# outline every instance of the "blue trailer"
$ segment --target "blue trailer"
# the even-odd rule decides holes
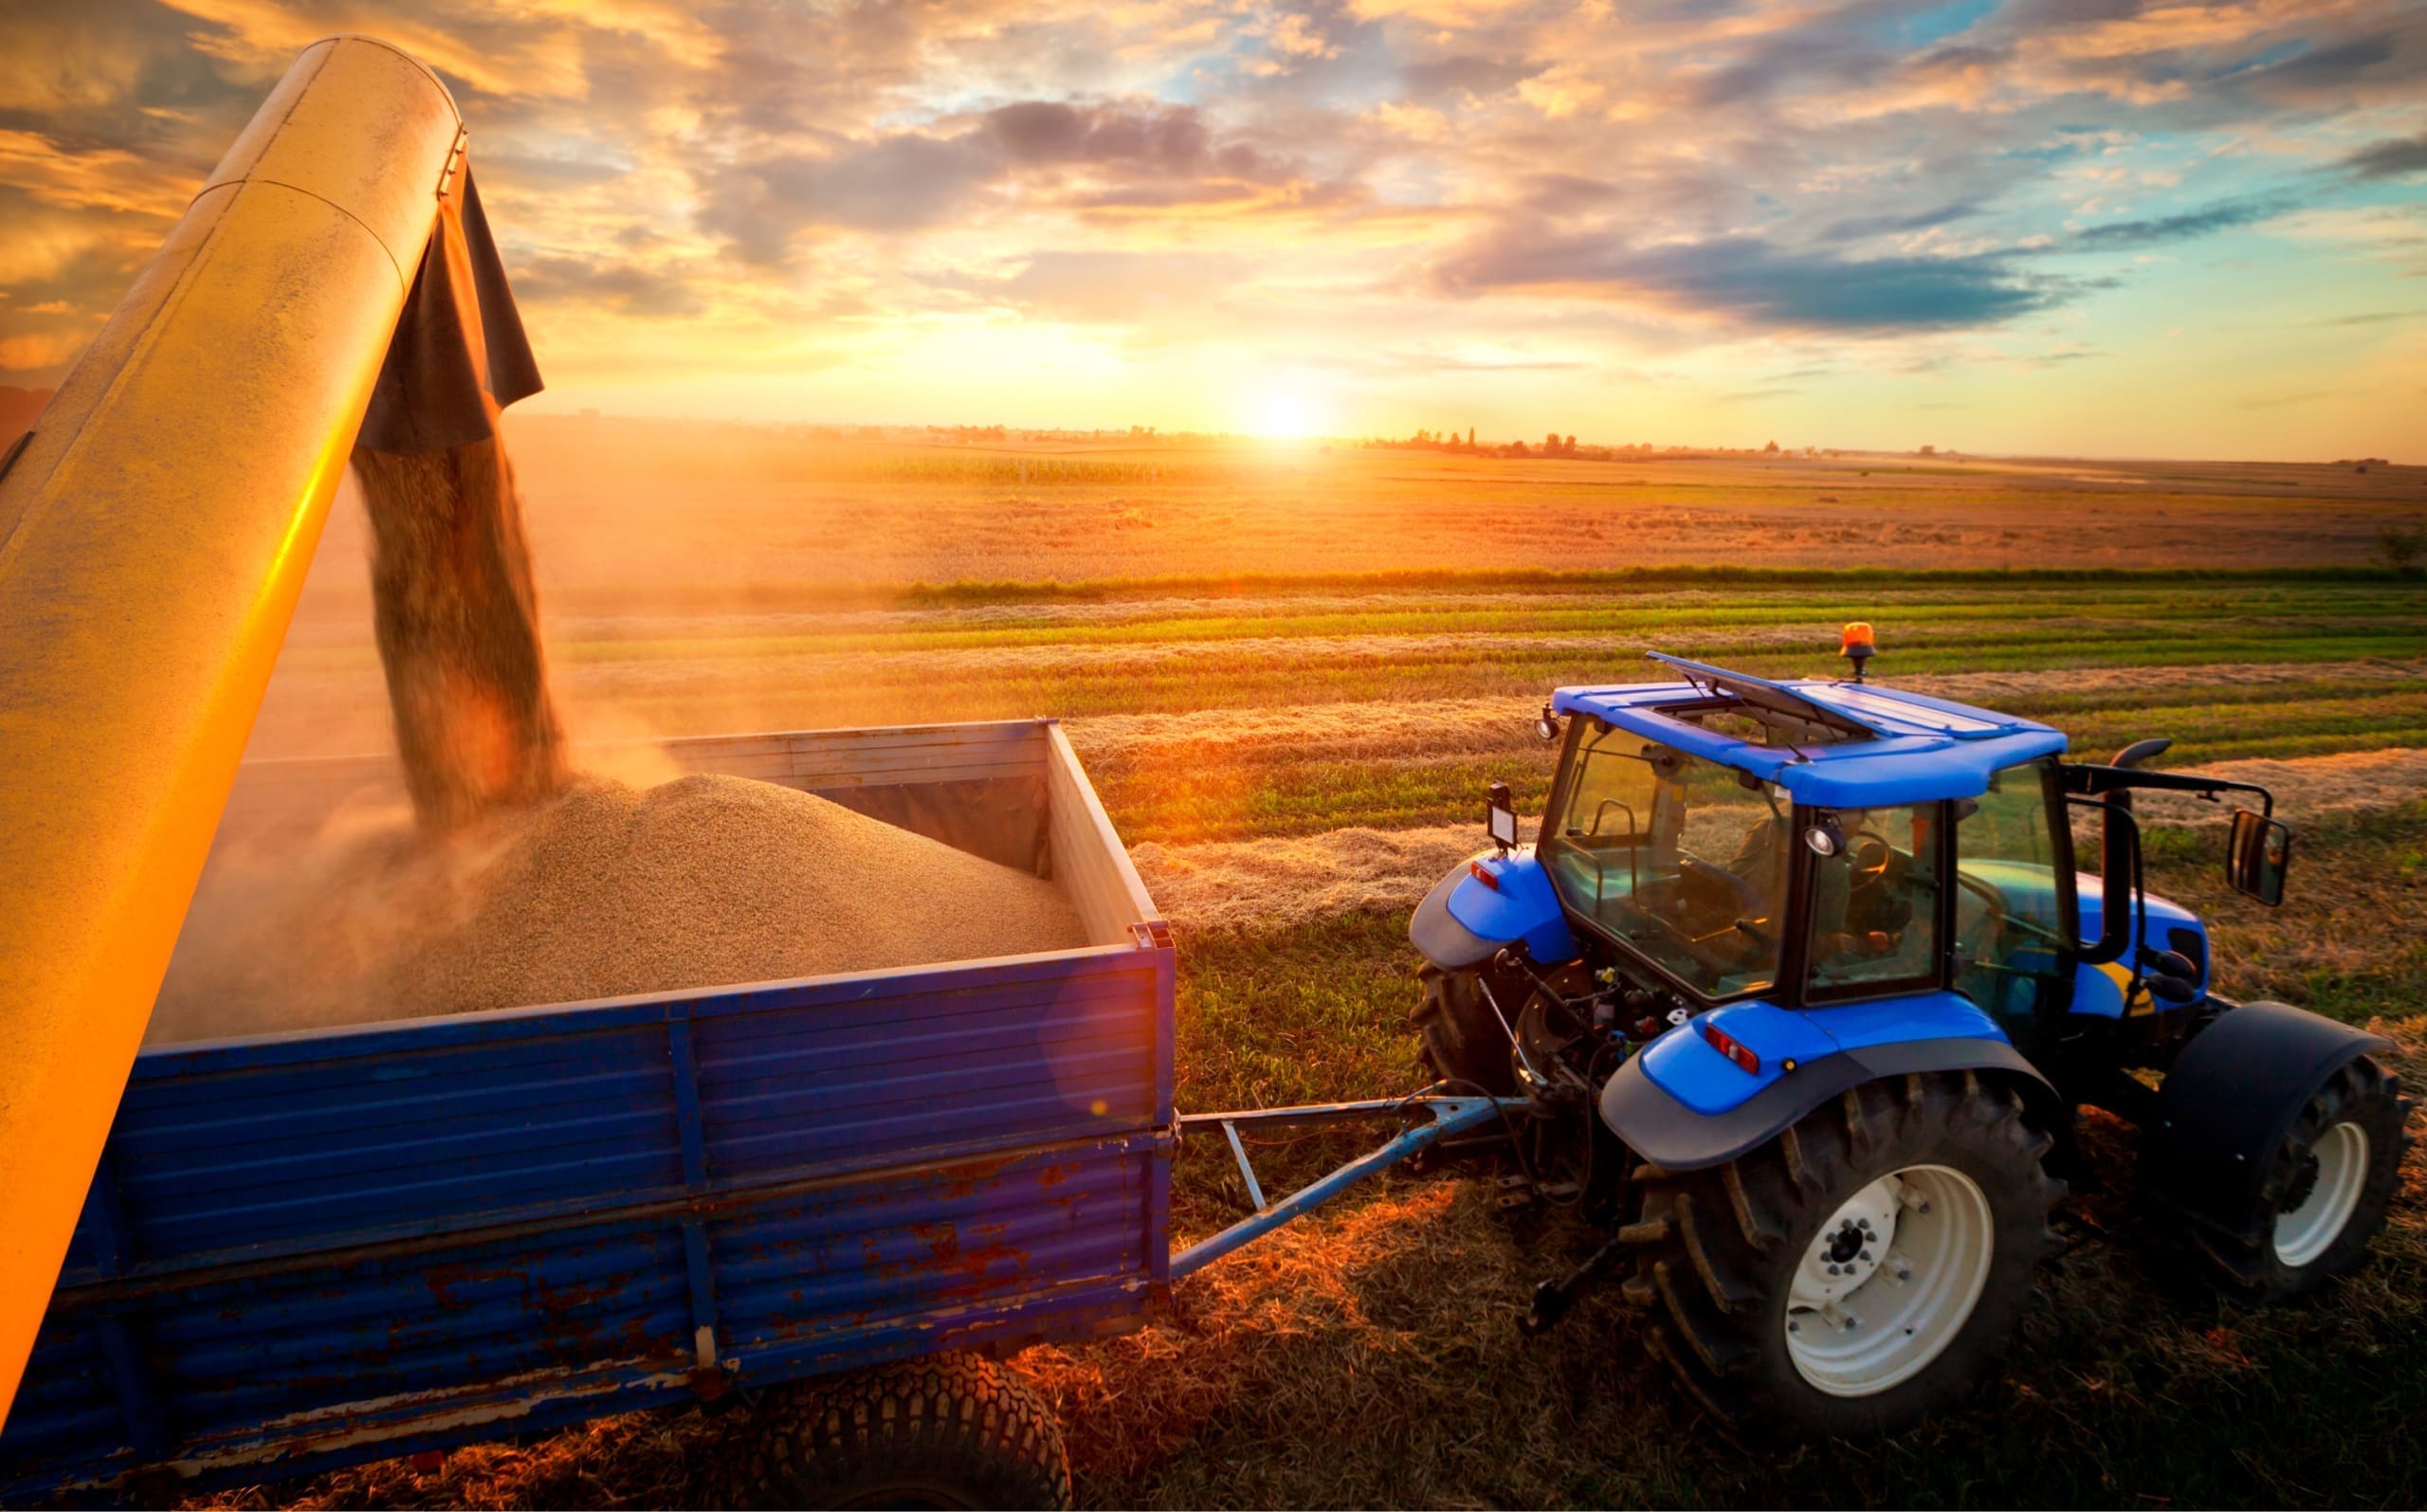
[[[271,1479],[813,1377],[900,1384],[873,1365],[1128,1329],[1170,1282],[1417,1147],[1492,1113],[1471,1100],[1210,1116],[1209,1125],[1395,1114],[1419,1126],[1379,1153],[1175,1257],[1168,1236],[1170,1162],[1183,1123],[1173,1111],[1174,946],[1058,724],[1038,720],[694,739],[667,748],[678,765],[795,786],[1056,880],[1079,910],[1089,943],[1071,951],[155,1047],[139,1057],[0,1448],[0,1495],[14,1503],[73,1485],[155,1492]],[[230,799],[230,827],[316,824],[338,800],[395,780],[384,762],[265,763]],[[997,1496],[1068,1496],[1050,1422],[1042,1481],[993,1485]],[[1016,1382],[995,1377],[980,1394],[1015,1398]]]

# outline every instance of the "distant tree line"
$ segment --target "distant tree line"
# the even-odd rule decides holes
[[[1626,460],[1686,460],[1722,456],[1779,456],[1781,450],[1774,440],[1761,450],[1702,447],[1660,446],[1649,443],[1620,444],[1579,444],[1577,435],[1547,431],[1541,441],[1479,442],[1474,427],[1465,430],[1419,428],[1405,438],[1366,438],[1360,445],[1369,449],[1429,451],[1485,457],[1600,461]],[[1814,448],[1805,447],[1804,455],[1814,455]]]

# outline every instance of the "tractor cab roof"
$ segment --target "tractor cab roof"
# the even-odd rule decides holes
[[[1590,717],[1664,745],[1745,772],[1784,788],[1797,803],[1848,810],[1980,796],[1997,770],[2065,749],[2064,734],[2046,725],[1943,700],[1872,684],[1816,679],[1781,682],[1763,679],[1654,652],[1649,656],[1681,674],[1674,682],[1558,689],[1552,703],[1560,714]]]

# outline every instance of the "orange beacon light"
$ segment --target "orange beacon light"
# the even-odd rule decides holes
[[[1875,638],[1871,625],[1866,622],[1852,622],[1843,626],[1840,655],[1853,663],[1855,683],[1862,683],[1867,661],[1875,653]]]

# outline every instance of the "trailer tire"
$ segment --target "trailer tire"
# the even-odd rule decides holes
[[[1517,1086],[1507,1036],[1480,992],[1474,972],[1449,971],[1428,964],[1418,970],[1420,997],[1408,1021],[1419,1032],[1419,1066],[1433,1079],[1467,1083],[1495,1096],[1514,1096]]]
[[[1968,1070],[1910,1075],[1863,1084],[1831,1100],[1748,1154],[1718,1167],[1681,1173],[1643,1169],[1638,1222],[1627,1231],[1642,1246],[1630,1293],[1651,1303],[1653,1346],[1698,1403],[1725,1424],[1801,1438],[1852,1437],[1892,1431],[1962,1398],[1997,1373],[2033,1284],[2035,1266],[2056,1244],[2048,1219],[2066,1190],[2045,1168],[2054,1140],[2031,1123],[2024,1102],[2010,1085]],[[1872,1240],[1871,1216],[1889,1240]]]
[[[760,1399],[752,1430],[722,1456],[722,1503],[733,1508],[809,1507],[1069,1508],[1073,1493],[1063,1439],[1051,1408],[1026,1383],[989,1360],[967,1355],[940,1355],[815,1378],[771,1391]]]
[[[2360,1264],[2376,1233],[2383,1227],[2409,1139],[2404,1129],[2411,1105],[2400,1096],[2398,1077],[2364,1054],[2337,1070],[2306,1104],[2272,1155],[2242,1234],[2231,1235],[2202,1224],[2192,1230],[2193,1242],[2221,1286],[2252,1303],[2279,1303],[2304,1295]]]

